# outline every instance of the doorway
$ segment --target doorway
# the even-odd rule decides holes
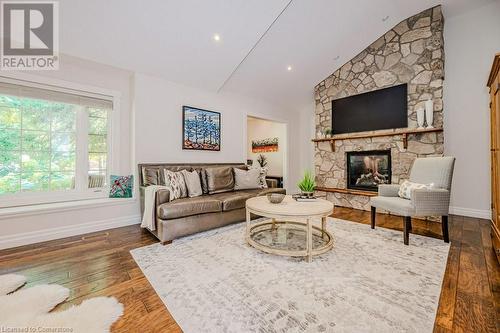
[[[247,164],[254,166],[265,166],[268,170],[266,178],[278,187],[286,188],[287,162],[287,124],[282,122],[266,119],[251,116],[247,116]]]

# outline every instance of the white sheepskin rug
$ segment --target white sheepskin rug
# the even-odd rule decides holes
[[[56,305],[64,301],[69,295],[69,289],[58,285],[39,285],[23,289],[18,289],[27,282],[24,276],[14,274],[0,275],[0,328],[6,332],[24,331],[29,332],[38,332],[42,327],[45,331],[94,333],[109,332],[111,326],[123,313],[123,305],[112,297],[98,297],[83,301],[80,305],[74,306],[66,310],[57,312],[50,312]]]

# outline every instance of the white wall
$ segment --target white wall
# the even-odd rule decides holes
[[[286,125],[282,123],[265,120],[257,118],[249,117],[247,123],[247,159],[253,160],[254,164],[258,166],[257,159],[260,154],[264,155],[267,159],[268,174],[274,176],[283,176],[285,155],[287,149],[286,145],[287,141],[286,129]],[[278,152],[256,153],[252,153],[252,141],[256,140],[260,140],[278,137]]]
[[[287,110],[256,100],[236,95],[215,93],[201,90],[177,84],[156,77],[140,74],[136,74],[135,79],[135,119],[136,143],[135,147],[137,163],[153,162],[171,163],[184,162],[188,163],[245,162],[247,158],[247,115],[286,123],[289,134],[299,132],[298,113]],[[204,109],[216,111],[221,113],[222,139],[220,152],[182,150],[182,105],[187,105]],[[301,152],[291,149],[288,160],[288,176],[285,182],[285,187],[290,186],[288,190],[294,190],[294,185],[301,173],[299,160]],[[290,135],[287,143],[288,147],[298,146],[300,137]]]
[[[451,212],[455,214],[488,218],[490,214],[490,201],[489,110],[489,98],[486,84],[494,54],[500,52],[500,0],[490,4],[454,17],[446,18],[444,31],[445,43],[445,72],[444,97],[445,155],[456,156],[456,163],[452,193]]]
[[[139,210],[138,200],[125,202],[119,202],[69,208],[65,207],[55,211],[29,212],[30,208],[26,208],[21,215],[6,214],[6,210],[0,211],[0,248],[9,247],[84,233],[99,230],[126,225],[139,222]],[[61,55],[60,70],[56,71],[41,71],[28,73],[40,78],[55,79],[100,88],[117,91],[121,94],[120,109],[119,134],[114,142],[119,148],[113,155],[114,165],[112,173],[117,174],[130,174],[134,168],[132,149],[131,120],[131,72],[72,57]]]
[[[287,124],[288,130],[297,133],[300,129],[298,113],[275,107],[269,104],[240,96],[208,92],[176,84],[150,76],[138,74],[85,60],[62,55],[59,71],[36,72],[37,76],[60,80],[118,91],[121,95],[121,101],[118,142],[119,149],[113,158],[116,162],[111,173],[122,174],[136,173],[137,163],[152,162],[245,162],[247,154],[247,115],[274,120]],[[21,215],[11,214],[5,211],[0,212],[0,248],[4,248],[86,233],[140,222],[139,204],[137,200],[125,202],[94,203],[87,201],[85,206],[67,207],[59,203],[56,208],[42,211],[32,211],[33,207],[27,208]],[[186,151],[181,150],[182,136],[182,104],[222,112],[222,143],[220,152]],[[295,184],[302,172],[300,168],[300,153],[297,149],[288,156],[288,184]],[[286,146],[299,146],[301,140],[298,135],[287,139]]]
[[[312,173],[315,170],[314,165],[315,143],[310,140],[316,137],[315,128],[315,104],[314,97],[312,96],[311,101],[308,105],[303,106],[299,111],[299,122],[301,125],[298,134],[301,139],[299,147],[300,154],[301,170],[310,170]]]

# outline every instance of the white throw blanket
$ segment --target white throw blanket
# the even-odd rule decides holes
[[[146,228],[154,232],[155,228],[154,211],[155,206],[156,192],[165,189],[169,189],[165,186],[161,185],[151,185],[145,188],[144,203],[144,211],[141,226],[142,228]]]

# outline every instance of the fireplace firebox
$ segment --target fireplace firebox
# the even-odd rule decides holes
[[[363,151],[347,152],[347,189],[354,189],[372,191],[376,192],[380,184],[391,184],[391,150],[374,150],[372,151]]]

